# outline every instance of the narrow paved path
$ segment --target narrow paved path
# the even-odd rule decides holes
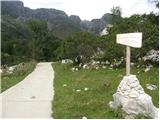
[[[51,63],[47,62],[43,62],[38,64],[33,72],[26,77],[23,81],[12,87],[6,91],[2,93],[2,117],[5,118],[51,118],[52,110],[52,103],[54,93],[53,88],[53,86],[54,72],[52,68]]]

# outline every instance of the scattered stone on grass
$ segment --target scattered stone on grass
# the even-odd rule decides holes
[[[78,68],[74,67],[72,68],[71,69],[72,72],[78,71]]]
[[[78,71],[78,68],[75,68],[75,71]]]
[[[84,91],[88,91],[89,88],[84,88]]]
[[[61,62],[61,64],[66,64],[73,63],[73,61],[69,59],[63,59]]]
[[[160,51],[156,50],[153,49],[149,51],[146,56],[143,57],[143,59],[144,61],[149,60],[151,60],[153,62],[159,62],[159,52]]]
[[[9,74],[12,74],[14,71],[20,64],[18,65],[10,66],[7,70],[6,72]]]
[[[67,85],[68,84],[63,84],[63,87],[66,87]]]
[[[150,65],[147,65],[145,70],[143,71],[146,72],[150,71],[150,69],[154,66]]]
[[[146,84],[146,88],[150,90],[153,90],[157,89],[157,86],[152,84]]]
[[[106,69],[106,66],[102,66],[103,69]]]
[[[147,68],[143,71],[146,72],[150,71],[150,68]]]
[[[138,58],[138,61],[141,61],[142,59],[143,58]]]
[[[87,117],[85,116],[83,116],[82,119],[87,119]]]
[[[77,89],[76,92],[81,92],[81,90]]]
[[[97,70],[100,68],[97,66],[96,69]]]
[[[80,69],[83,65],[81,62],[79,65]]]
[[[98,70],[99,68],[103,68],[104,69],[108,67],[112,67],[113,69],[113,67],[117,68],[118,67],[124,62],[124,58],[123,57],[119,60],[115,59],[110,63],[108,60],[104,61],[96,61],[93,59],[86,63],[80,63],[78,66],[78,68],[87,69],[94,69]],[[75,71],[75,69],[72,69],[72,71]]]
[[[20,64],[8,67],[7,65],[3,65],[2,68],[2,72],[5,74],[11,74],[16,73],[20,71],[22,71],[25,66],[25,63],[21,62],[23,63],[20,63]]]
[[[141,67],[139,66],[141,65],[137,65],[137,68]]]
[[[87,65],[85,63],[83,66],[83,69],[86,69]]]
[[[106,64],[107,65],[111,64],[110,63],[107,59]]]

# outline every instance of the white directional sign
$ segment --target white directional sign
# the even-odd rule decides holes
[[[117,43],[129,46],[137,48],[140,48],[142,45],[142,33],[128,33],[124,34],[117,34]]]
[[[116,38],[117,42],[118,43],[124,45],[126,45],[126,74],[129,75],[130,75],[130,58],[131,54],[130,51],[131,53],[130,48],[131,47],[139,48],[142,47],[142,34],[141,32],[139,33],[131,33],[121,34],[117,34]]]

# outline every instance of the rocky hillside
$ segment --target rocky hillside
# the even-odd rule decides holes
[[[50,30],[53,31],[53,34],[58,37],[63,38],[75,32],[84,31],[90,32],[95,34],[99,34],[106,26],[107,24],[111,24],[111,21],[112,15],[108,13],[102,16],[102,18],[98,19],[94,19],[90,21],[80,19],[79,16],[73,15],[69,16],[63,11],[58,10],[54,9],[47,9],[43,8],[37,9],[34,10],[24,6],[23,2],[19,1],[1,1],[1,6],[2,20],[5,18],[16,20],[23,21],[23,22],[29,19],[33,19],[46,20],[48,23]]]

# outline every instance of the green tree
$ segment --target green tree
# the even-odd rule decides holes
[[[40,60],[43,61],[43,60],[47,61],[52,60],[55,55],[54,54],[54,50],[57,49],[57,48],[59,44],[59,39],[53,36],[51,32],[48,29],[47,23],[46,21],[34,20],[30,20],[29,22],[28,20],[28,25],[30,29],[32,32],[32,36],[30,42],[29,40],[30,51],[31,49],[31,54],[32,58],[36,60]]]
[[[112,24],[115,24],[120,22],[121,20],[122,10],[120,6],[116,6],[116,7],[111,8],[112,18]]]
[[[111,13],[116,16],[120,16],[121,18],[122,10],[120,7],[121,6],[117,6],[112,8],[111,9]]]
[[[116,39],[116,34],[125,33],[137,32],[141,32],[143,33],[142,40],[142,48],[138,49],[136,49],[132,48],[132,60],[139,60],[136,58],[146,55],[147,52],[152,49],[158,50],[159,46],[159,40],[158,42],[159,37],[158,30],[159,29],[158,24],[159,16],[155,14],[151,13],[147,15],[146,14],[140,15],[132,15],[132,16],[128,18],[124,18],[118,23],[108,30],[109,33],[108,38],[109,39],[113,41],[113,39],[115,44],[116,44],[115,37]],[[121,54],[116,52],[118,51],[114,50],[113,54],[116,53],[120,55]]]
[[[88,61],[89,59],[90,61],[90,57],[93,56],[96,50],[97,45],[96,42],[96,37],[93,35],[89,33],[81,32],[80,33],[76,33],[62,41],[61,45],[57,50],[58,57],[61,59],[66,58],[70,59],[75,60],[75,58],[80,58],[80,62],[84,63]]]

